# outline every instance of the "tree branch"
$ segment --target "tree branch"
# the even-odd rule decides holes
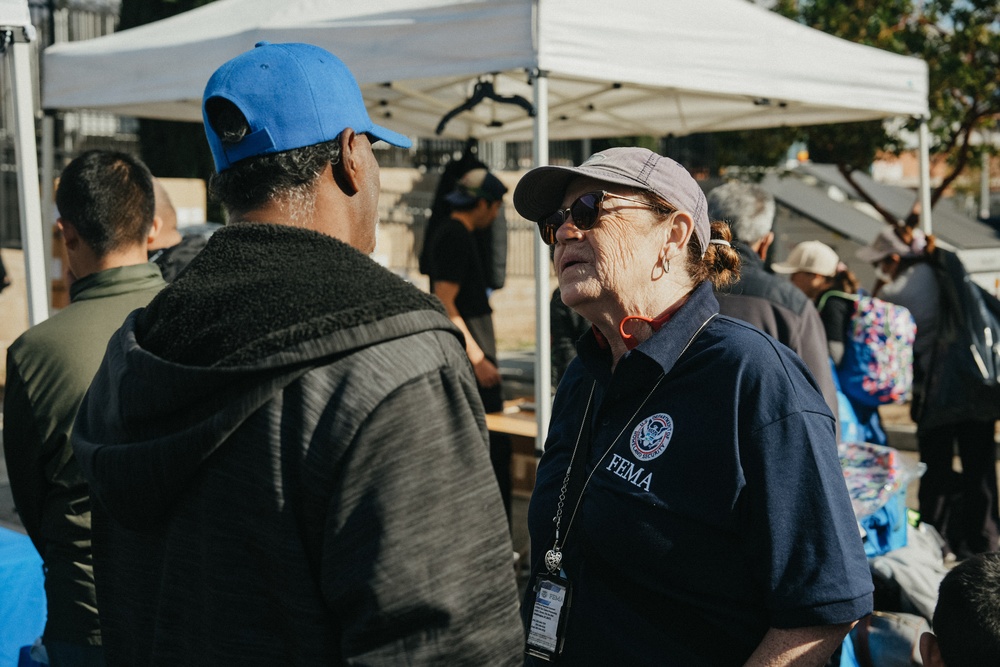
[[[870,205],[890,224],[898,226],[900,222],[899,218],[883,207],[866,191],[863,189],[853,176],[855,169],[851,165],[844,163],[837,163],[838,170],[864,201]]]

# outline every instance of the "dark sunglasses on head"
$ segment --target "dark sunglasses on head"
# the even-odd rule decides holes
[[[556,244],[556,232],[571,215],[576,229],[584,231],[592,229],[596,224],[599,218],[603,201],[608,197],[616,198],[635,203],[651,208],[660,208],[656,204],[604,191],[597,191],[584,194],[579,197],[568,207],[564,209],[560,209],[538,221],[539,232],[544,243],[551,246]]]

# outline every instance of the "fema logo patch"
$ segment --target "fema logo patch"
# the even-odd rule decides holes
[[[664,452],[672,436],[673,428],[672,418],[664,413],[658,413],[648,417],[638,424],[631,434],[630,447],[633,454],[639,461],[648,461],[657,457]]]

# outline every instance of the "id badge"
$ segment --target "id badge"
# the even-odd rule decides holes
[[[568,580],[561,576],[544,574],[540,574],[536,577],[533,589],[536,594],[533,602],[525,649],[526,654],[548,661],[555,661],[562,651],[565,638],[565,628],[570,605],[571,591]]]

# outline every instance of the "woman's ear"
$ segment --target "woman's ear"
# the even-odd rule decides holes
[[[686,252],[686,248],[694,231],[694,222],[690,214],[683,211],[675,211],[671,216],[668,222],[668,234],[664,244],[664,254],[666,259],[672,260],[682,256]]]

